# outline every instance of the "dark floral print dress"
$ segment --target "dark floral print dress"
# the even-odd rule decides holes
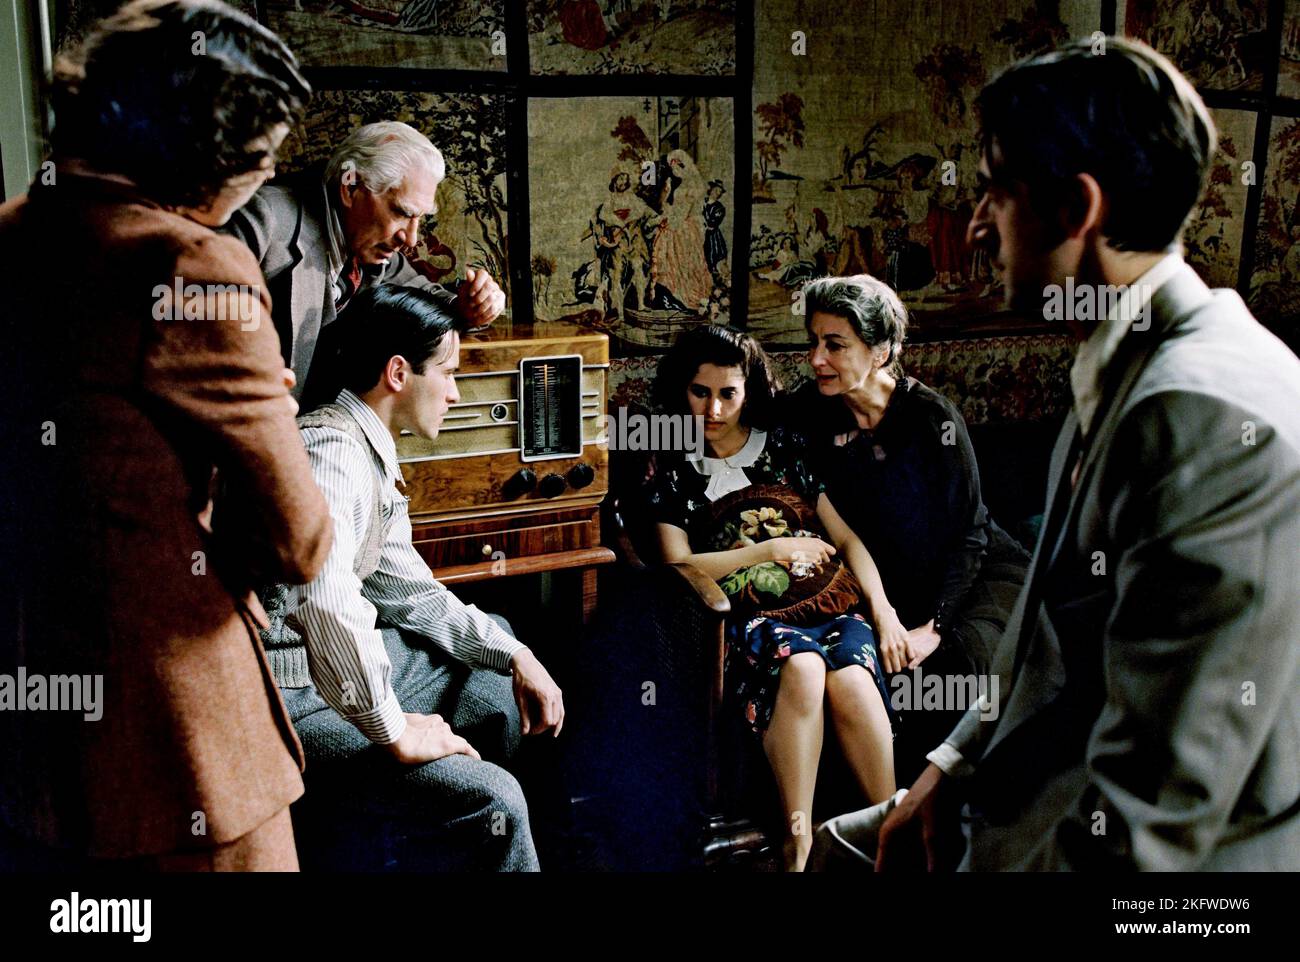
[[[776,427],[766,433],[754,429],[742,450],[728,459],[661,454],[654,463],[649,500],[655,520],[684,530],[694,552],[716,550],[711,502],[748,485],[780,485],[791,489],[814,506],[825,488],[808,467],[804,455],[808,445],[802,436],[786,427]],[[814,626],[791,626],[763,616],[729,624],[726,674],[730,691],[739,701],[747,724],[759,735],[769,726],[780,682],[780,672],[789,656],[814,651],[824,658],[828,672],[859,664],[867,669],[876,684],[888,710],[889,704],[875,631],[864,615],[855,611]]]

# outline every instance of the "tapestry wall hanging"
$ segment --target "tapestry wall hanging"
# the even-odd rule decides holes
[[[1098,30],[1101,2],[1040,3],[1004,0],[963,6],[880,3],[851,17],[835,0],[763,0],[757,5],[753,120],[752,221],[749,249],[749,331],[767,344],[803,343],[802,318],[791,308],[799,287],[814,276],[871,273],[899,291],[922,329],[946,316],[964,321],[1002,311],[1002,290],[985,254],[967,249],[965,235],[976,201],[977,141],[972,99],[999,68],[1022,56]]]
[[[402,67],[504,71],[507,67],[505,39],[506,0],[263,0],[267,25],[281,36],[306,66]]]
[[[734,153],[732,103],[728,98],[665,97],[535,98],[528,105],[528,145],[531,169],[529,214],[534,314],[540,319],[574,318],[611,334],[625,350],[666,349],[682,329],[708,320],[728,322]]]
[[[735,75],[735,0],[527,0],[527,15],[531,71],[536,74],[626,74]]]

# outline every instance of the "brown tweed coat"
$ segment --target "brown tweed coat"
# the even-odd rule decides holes
[[[0,316],[0,399],[5,419],[0,486],[0,673],[103,675],[101,718],[92,722],[80,711],[0,710],[0,801],[8,825],[29,837],[96,856],[120,857],[210,848],[245,835],[301,795],[301,750],[268,670],[257,632],[266,619],[250,589],[264,581],[310,581],[325,561],[333,537],[327,506],[315,484],[286,398],[279,347],[258,263],[242,244],[140,198],[129,187],[59,169],[53,185],[36,181],[29,192],[0,206],[0,253],[12,277]],[[224,304],[226,320],[183,319],[186,285],[244,285],[246,297],[214,295],[204,301],[209,318]],[[217,488],[230,490],[239,512],[211,508]]]

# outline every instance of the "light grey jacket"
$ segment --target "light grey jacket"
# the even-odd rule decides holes
[[[1079,423],[1071,412],[1053,454],[1043,535],[994,662],[1004,700],[996,720],[981,721],[978,706],[965,716],[948,740],[976,770],[968,780],[970,846],[964,867],[976,870],[1116,868],[1154,870],[1300,869],[1300,360],[1253,318],[1235,291],[1210,291],[1186,265],[1153,295],[1151,329],[1129,331],[1109,367],[1092,437],[1084,439],[1077,485],[1071,490],[1069,451]]]

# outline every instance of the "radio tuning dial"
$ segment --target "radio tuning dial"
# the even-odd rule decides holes
[[[507,500],[512,500],[530,492],[536,486],[537,480],[534,472],[528,468],[522,468],[509,478],[503,486],[503,497]]]
[[[568,471],[567,476],[569,485],[576,489],[584,488],[592,483],[595,477],[595,473],[592,467],[586,463],[581,462],[576,464]]]
[[[553,498],[563,493],[566,487],[566,483],[564,477],[558,474],[549,474],[542,478],[538,486],[539,494],[546,498]]]

